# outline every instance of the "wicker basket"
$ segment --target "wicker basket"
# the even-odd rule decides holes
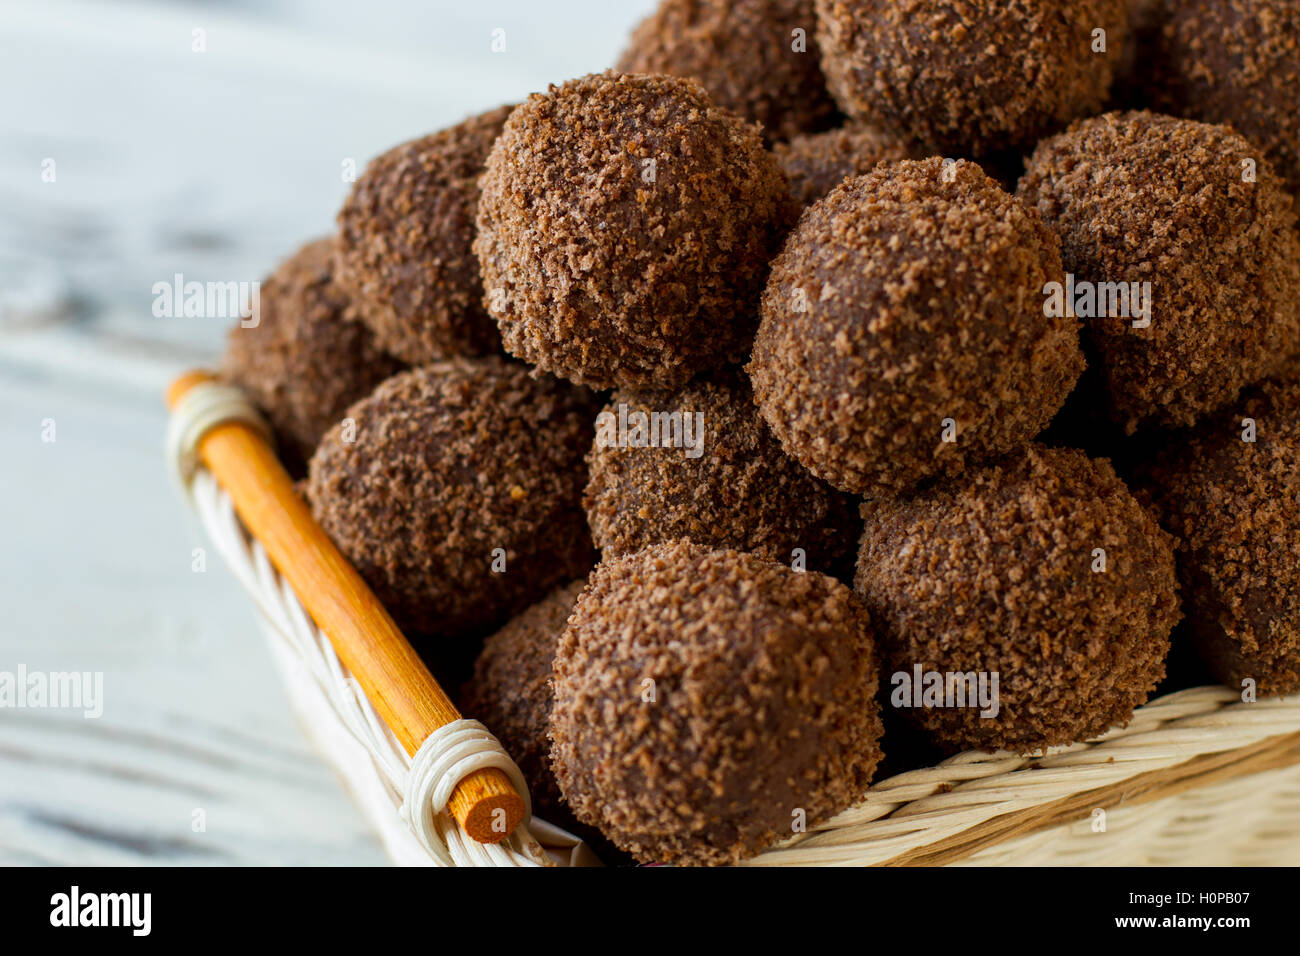
[[[1033,757],[971,752],[878,782],[851,809],[744,862],[751,866],[851,865],[1300,865],[1300,698],[1266,699],[1248,703],[1226,687],[1201,687],[1160,697],[1138,710],[1130,724],[1089,741]],[[202,465],[181,470],[189,500],[223,558],[254,601],[292,701],[312,742],[336,768],[396,862],[411,865],[582,865],[599,863],[578,838],[535,818],[504,843],[488,846],[469,839],[444,812],[410,812],[411,802],[428,801],[426,782],[413,780],[411,758],[393,737],[258,542],[244,529],[229,495]],[[254,421],[256,415],[246,404],[217,411],[177,410],[171,424],[171,455],[193,461],[202,436],[222,423]],[[433,825],[413,825],[411,820],[427,818]]]

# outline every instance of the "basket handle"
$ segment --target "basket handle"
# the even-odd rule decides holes
[[[346,666],[408,754],[414,756],[428,735],[462,717],[372,591],[317,523],[268,443],[256,430],[240,422],[226,422],[211,428],[198,443],[198,455],[230,496],[242,522],[261,544],[277,570],[290,584],[313,619],[330,640],[340,661]],[[485,767],[463,778],[453,791],[448,807],[461,828],[478,843],[497,843],[509,836],[525,817],[525,803],[503,771]],[[207,371],[191,371],[177,379],[167,390],[167,405],[172,410],[191,389],[215,380]]]

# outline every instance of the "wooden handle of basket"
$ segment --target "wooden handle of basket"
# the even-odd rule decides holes
[[[429,733],[462,717],[360,575],[320,528],[275,455],[260,434],[242,423],[229,423],[212,428],[200,442],[198,454],[230,496],[243,523],[262,544],[270,560],[294,590],[313,619],[331,641],[336,652],[408,753],[414,755]],[[526,804],[503,772],[489,767],[464,778],[451,796],[450,811],[464,830],[479,843],[496,843],[506,838],[523,819]],[[194,370],[177,379],[168,389],[167,404],[172,409],[192,387],[214,380],[210,373]]]

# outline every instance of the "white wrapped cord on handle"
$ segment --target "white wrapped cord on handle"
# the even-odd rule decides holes
[[[526,811],[523,826],[531,819],[531,800],[526,781],[518,767],[484,725],[476,720],[462,719],[437,729],[428,736],[412,759],[405,789],[406,796],[400,810],[403,817],[422,840],[431,842],[435,837],[435,817],[445,810],[458,783],[473,772],[490,767],[504,771],[525,800]]]
[[[1129,725],[1038,757],[970,752],[877,782],[850,809],[745,862],[757,866],[898,864],[922,856],[932,862],[968,861],[1001,864],[1300,863],[1300,695],[1245,703],[1237,691],[1204,686],[1166,695],[1138,709]],[[314,744],[339,771],[396,862],[414,865],[482,866],[599,865],[579,839],[539,819],[528,820],[501,844],[479,844],[467,835],[443,807],[458,778],[488,765],[503,770],[527,800],[513,764],[482,726],[473,721],[455,721],[427,739],[412,759],[389,730],[265,552],[240,523],[231,498],[195,457],[201,436],[222,421],[242,421],[265,432],[265,424],[242,395],[232,389],[179,403],[167,436],[172,468],[223,558],[256,603],[290,698]],[[1061,820],[1050,816],[1058,801],[1115,792],[1108,836],[1092,831],[1087,820]],[[1043,816],[1046,828],[1011,840],[990,831],[1028,815]],[[1150,785],[1153,774],[1172,778],[1170,796],[1137,803],[1127,795]],[[1189,789],[1190,773],[1204,774],[1205,782]]]
[[[530,831],[531,803],[522,773],[487,728],[477,721],[461,719],[432,732],[412,757],[408,755],[339,660],[329,639],[320,631],[259,544],[241,524],[230,497],[201,462],[197,449],[204,436],[217,426],[234,421],[250,426],[269,440],[271,428],[241,390],[216,383],[204,383],[191,388],[176,405],[169,420],[166,441],[168,464],[227,564],[254,599],[299,712],[308,716],[304,730],[333,760],[378,829],[391,854],[400,861],[451,866],[532,866],[595,861],[577,838],[539,820],[535,825],[548,836],[544,848]],[[497,844],[480,844],[466,834],[446,810],[452,793],[463,779],[488,766],[505,772],[525,802],[527,817],[509,838]]]
[[[254,429],[274,448],[275,444],[271,428],[259,411],[241,390],[232,386],[212,382],[195,386],[183,395],[170,414],[166,435],[166,457],[173,475],[180,487],[187,490],[195,474],[201,466],[198,447],[204,436],[215,427],[232,422],[238,422]]]

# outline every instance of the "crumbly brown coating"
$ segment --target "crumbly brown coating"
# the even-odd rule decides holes
[[[1172,540],[1151,520],[1105,460],[1092,461],[1079,451],[1034,447],[910,499],[864,503],[866,523],[856,582],[876,624],[889,671],[911,673],[918,663],[925,672],[999,674],[999,714],[982,718],[977,707],[911,708],[904,713],[948,749],[1004,749],[1025,753],[1089,738],[1129,719],[1163,677],[1170,632],[1179,618]],[[1099,547],[1105,551],[1106,571],[1095,571]]]
[[[1161,456],[1142,475],[1143,494],[1163,526],[1177,538],[1179,571],[1188,605],[1189,630],[1216,679],[1238,689],[1246,678],[1254,680],[1261,696],[1300,692],[1300,490],[1300,363],[1292,363],[1289,377],[1272,380],[1246,392],[1231,406],[1171,440]],[[1255,421],[1256,442],[1243,442],[1244,419]]]
[[[583,77],[529,98],[511,116],[486,166],[475,247],[481,262],[489,309],[497,320],[508,352],[571,381],[598,387],[672,387],[746,349],[752,338],[756,308],[769,263],[793,212],[784,177],[753,126],[714,106],[695,80],[607,73]]]
[[[803,550],[807,568],[834,575],[844,569],[855,551],[860,528],[855,501],[825,484],[785,454],[757,411],[748,382],[741,376],[721,376],[712,381],[698,380],[675,392],[659,391],[616,394],[597,423],[597,436],[588,455],[589,480],[583,500],[594,540],[606,559],[686,536],[701,545],[758,553],[782,563],[791,563],[795,548]],[[615,444],[619,418],[677,414],[692,423],[702,414],[703,434],[697,457],[683,447],[620,447]],[[701,436],[693,430],[690,437],[698,442]]]
[[[870,126],[851,125],[820,133],[802,135],[774,146],[774,153],[790,182],[791,192],[801,208],[820,200],[846,178],[866,174],[882,162],[909,158],[908,150],[892,135]]]
[[[866,176],[848,180],[807,211],[772,268],[749,370],[760,411],[786,450],[815,474],[844,491],[869,495],[901,492],[934,475],[960,473],[969,463],[992,458],[1026,443],[1050,421],[1084,368],[1075,320],[1043,316],[1043,285],[1062,279],[1058,240],[1035,213],[999,188],[973,163],[958,160],[948,165],[936,158],[884,164]],[[949,419],[956,424],[956,442],[942,441]]]
[[[220,377],[244,390],[264,414],[273,429],[283,463],[294,474],[300,474],[323,434],[339,420],[349,405],[368,394],[379,383],[404,368],[400,362],[381,351],[369,330],[358,321],[348,296],[335,284],[332,263],[334,240],[327,237],[304,245],[260,285],[257,326],[236,325],[229,334]]]
[[[489,151],[513,108],[507,106],[470,118],[457,125],[398,146],[372,160],[354,186],[339,215],[338,281],[356,298],[363,318],[387,350],[414,365],[452,357],[486,355],[500,350],[499,334],[482,305],[483,291],[477,259],[472,250],[479,192],[477,183]]]
[[[585,574],[595,558],[580,503],[594,410],[587,392],[546,377],[532,377],[525,367],[494,357],[438,362],[391,378],[346,413],[355,423],[355,441],[349,442],[341,424],[327,434],[309,465],[308,494],[315,517],[406,631],[452,638],[484,633],[564,582]],[[504,552],[505,572],[492,570],[498,548]]]
[[[1127,0],[1020,0],[1012,5],[1002,0],[816,0],[824,69],[831,92],[847,115],[891,129],[913,148],[924,153],[980,157],[1002,150],[1023,149],[1076,118],[1098,112],[1104,103],[1127,36]],[[1095,29],[1106,30],[1106,53],[1093,52]]]
[[[699,80],[716,104],[760,125],[777,141],[803,133],[831,127],[839,113],[826,87],[815,37],[816,19],[812,0],[661,0],[656,10],[637,27],[616,67],[620,72],[682,76]],[[803,30],[801,46],[794,33]]]
[[[559,785],[574,813],[643,862],[731,864],[790,834],[794,811],[803,809],[810,827],[844,809],[865,790],[881,757],[876,661],[868,616],[853,592],[837,581],[814,572],[798,573],[753,554],[704,548],[681,539],[599,565],[572,614],[555,662],[555,702],[551,725],[553,762]]]
[[[1263,152],[1287,183],[1290,195],[1300,195],[1300,7],[1292,0],[1199,0],[1195,2],[1154,0],[1151,16],[1157,27],[1150,34],[1143,65],[1146,91],[1152,108],[1212,123],[1230,124]]]
[[[548,726],[553,703],[552,672],[560,638],[579,594],[587,583],[581,579],[556,590],[509,621],[487,640],[474,665],[474,675],[461,691],[461,712],[484,723],[518,765],[528,783],[534,812],[544,817],[562,814],[562,798],[551,768]]]
[[[1042,142],[1032,156],[1018,191],[1060,235],[1065,269],[1087,283],[1152,283],[1150,327],[1136,329],[1128,316],[1084,318],[1083,327],[1098,353],[1114,419],[1131,433],[1145,420],[1164,426],[1191,425],[1198,417],[1232,400],[1245,386],[1274,372],[1285,355],[1300,348],[1300,259],[1289,200],[1268,164],[1258,164],[1256,182],[1244,182],[1241,162],[1256,151],[1230,128],[1142,112],[1108,114],[1076,123],[1065,133]]]

